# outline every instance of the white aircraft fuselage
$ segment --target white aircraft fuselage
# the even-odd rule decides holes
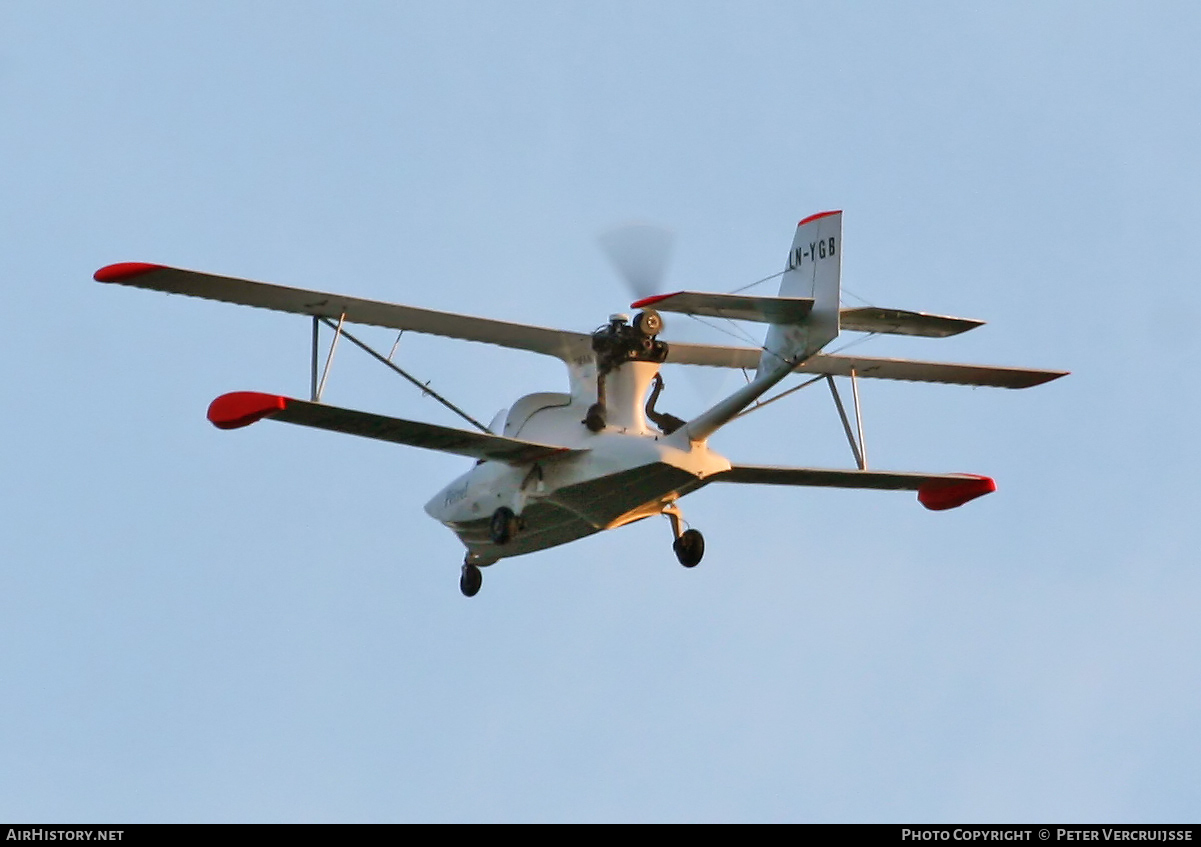
[[[519,466],[499,461],[482,461],[438,492],[425,506],[426,512],[452,530],[467,548],[469,561],[480,565],[562,544],[593,533],[664,513],[678,498],[702,486],[707,476],[730,469],[728,459],[710,450],[705,442],[691,443],[683,433],[668,436],[648,424],[644,410],[645,397],[661,365],[652,361],[627,361],[606,375],[606,425],[595,433],[583,423],[589,410],[597,400],[596,369],[592,361],[571,367],[572,394],[542,393],[527,395],[516,402],[504,418],[503,436],[585,450],[581,453],[566,453]],[[521,517],[521,531],[503,545],[494,544],[490,535],[490,518],[503,506]]]

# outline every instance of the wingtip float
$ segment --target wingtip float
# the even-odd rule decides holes
[[[241,391],[224,394],[213,400],[207,411],[207,418],[216,428],[230,430],[245,427],[287,408],[288,398],[282,396],[258,392]]]
[[[138,262],[123,262],[108,265],[97,270],[92,277],[95,281],[105,283],[120,283],[146,274],[154,271],[164,269],[162,265]]]
[[[976,475],[965,475],[973,478],[961,480],[936,480],[925,483],[918,489],[918,500],[927,509],[933,511],[943,511],[959,507],[973,500],[997,491],[996,482],[991,477]]]

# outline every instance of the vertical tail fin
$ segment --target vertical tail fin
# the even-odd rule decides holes
[[[810,215],[798,224],[779,292],[781,297],[800,297],[814,299],[814,307],[804,318],[793,323],[772,323],[768,331],[755,379],[681,427],[670,437],[694,443],[702,442],[790,373],[794,365],[812,356],[840,334],[841,210]]]
[[[806,297],[815,299],[814,309],[801,322],[790,324],[773,324],[768,330],[756,377],[778,368],[785,361],[797,363],[811,356],[839,335],[840,283],[842,243],[842,211],[832,211],[811,215],[798,224],[779,291],[780,297]]]

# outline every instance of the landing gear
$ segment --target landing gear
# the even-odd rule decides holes
[[[518,528],[519,520],[513,511],[507,507],[499,507],[493,514],[490,522],[489,531],[490,538],[493,543],[499,545],[507,544],[514,536]]]
[[[688,568],[695,567],[702,560],[705,548],[703,535],[696,529],[682,530],[683,517],[678,507],[672,502],[663,508],[662,513],[669,518],[675,539],[672,548],[680,564]]]
[[[479,568],[475,564],[465,563],[462,567],[460,581],[460,589],[463,595],[467,597],[473,597],[478,593],[482,585],[482,574]]]
[[[702,560],[705,548],[703,535],[696,529],[687,529],[673,543],[673,549],[680,564],[687,568],[695,567]]]

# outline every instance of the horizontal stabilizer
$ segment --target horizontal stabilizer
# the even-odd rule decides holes
[[[631,308],[652,308],[660,311],[755,322],[788,324],[799,322],[811,312],[815,302],[812,298],[790,297],[767,297],[687,291],[646,297],[631,304]],[[940,338],[953,336],[984,325],[985,321],[903,310],[874,307],[856,307],[840,309],[840,329],[859,332]]]
[[[873,307],[858,307],[840,309],[840,329],[862,332],[941,338],[953,336],[984,325],[985,321],[902,310]]]
[[[905,490],[917,491],[919,500],[927,509],[944,510],[957,507],[996,490],[995,482],[990,477],[965,474],[927,474],[919,473],[745,465],[734,465],[729,470],[709,476],[706,482],[723,482],[860,489]]]
[[[432,310],[323,292],[288,287],[144,263],[119,263],[102,268],[93,275],[98,282],[113,283],[261,308],[338,320],[344,316],[347,322],[407,330],[537,352],[567,360],[590,349],[590,335]]]
[[[1067,371],[1048,370],[933,362],[914,360],[816,354],[796,367],[796,372],[849,376],[853,370],[860,377],[965,385],[1013,388],[1028,388],[1065,376]],[[667,363],[750,369],[757,366],[760,354],[759,348],[683,343],[677,341],[669,346]]]
[[[745,295],[683,291],[645,298],[631,304],[631,308],[651,308],[661,311],[710,317],[770,323],[788,324],[800,321],[810,313],[814,305],[813,298],[787,297],[761,297]]]
[[[219,396],[210,405],[207,418],[220,429],[242,428],[265,418],[481,459],[523,464],[554,456],[585,451],[383,416],[258,392],[235,392]]]

